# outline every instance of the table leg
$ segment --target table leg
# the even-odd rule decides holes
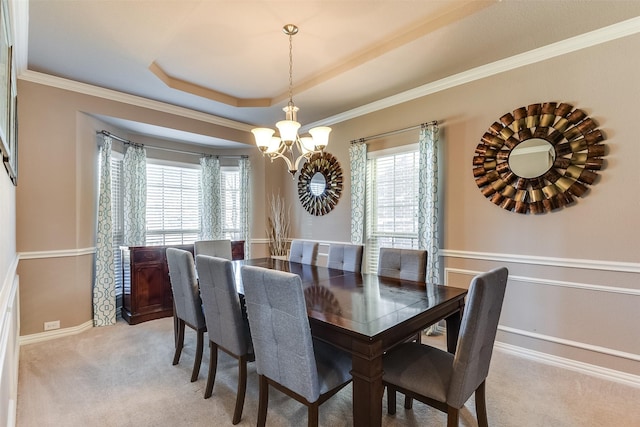
[[[455,354],[457,347],[457,343],[461,324],[462,312],[462,307],[460,310],[452,314],[445,319],[446,323],[447,343],[447,349],[449,353]]]
[[[353,425],[356,427],[374,427],[381,426],[382,418],[382,401],[384,389],[382,382],[382,342],[372,342],[374,343],[360,344],[361,348],[354,348],[352,354],[353,402]]]

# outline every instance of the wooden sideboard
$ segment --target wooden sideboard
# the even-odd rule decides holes
[[[123,282],[123,304],[121,312],[123,319],[132,325],[147,321],[173,315],[173,302],[171,286],[166,259],[166,247],[173,247],[188,250],[193,254],[194,245],[173,245],[169,246],[137,246],[121,247],[122,261],[121,269]],[[232,256],[234,260],[244,258],[244,241],[232,241]]]

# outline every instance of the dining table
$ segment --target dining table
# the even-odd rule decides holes
[[[233,261],[237,289],[240,295],[244,294],[241,275],[242,266],[255,266],[293,273],[301,278],[312,336],[351,354],[353,387],[353,425],[360,427],[376,427],[382,424],[382,402],[384,387],[382,382],[384,353],[399,344],[416,338],[422,330],[442,320],[446,320],[447,348],[450,353],[455,353],[467,290],[444,285],[408,281],[357,272],[352,272],[270,258],[260,258]]]

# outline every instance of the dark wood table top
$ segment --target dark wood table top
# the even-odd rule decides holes
[[[375,275],[350,272],[268,258],[234,261],[237,285],[239,293],[243,294],[240,266],[250,265],[294,273],[301,277],[307,304],[308,315],[311,321],[316,320],[345,330],[352,334],[358,335],[360,339],[375,340],[390,329],[409,321],[447,302],[463,299],[468,290],[453,287],[407,281],[381,277]]]

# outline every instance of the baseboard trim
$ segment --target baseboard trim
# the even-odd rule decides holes
[[[27,335],[19,337],[19,345],[26,345],[50,340],[77,334],[93,328],[93,320],[89,320],[83,324],[73,327],[54,330],[50,331]]]
[[[640,388],[640,376],[612,369],[577,361],[570,359],[541,352],[510,344],[499,341],[494,342],[494,349],[509,354],[537,362],[562,368],[614,382]],[[446,335],[446,326],[437,325],[435,333]],[[502,327],[497,328],[502,330]]]
[[[627,373],[565,358],[548,354],[501,342],[496,342],[494,348],[500,351],[520,357],[546,364],[551,365],[589,375],[638,388],[640,388],[640,376]]]

